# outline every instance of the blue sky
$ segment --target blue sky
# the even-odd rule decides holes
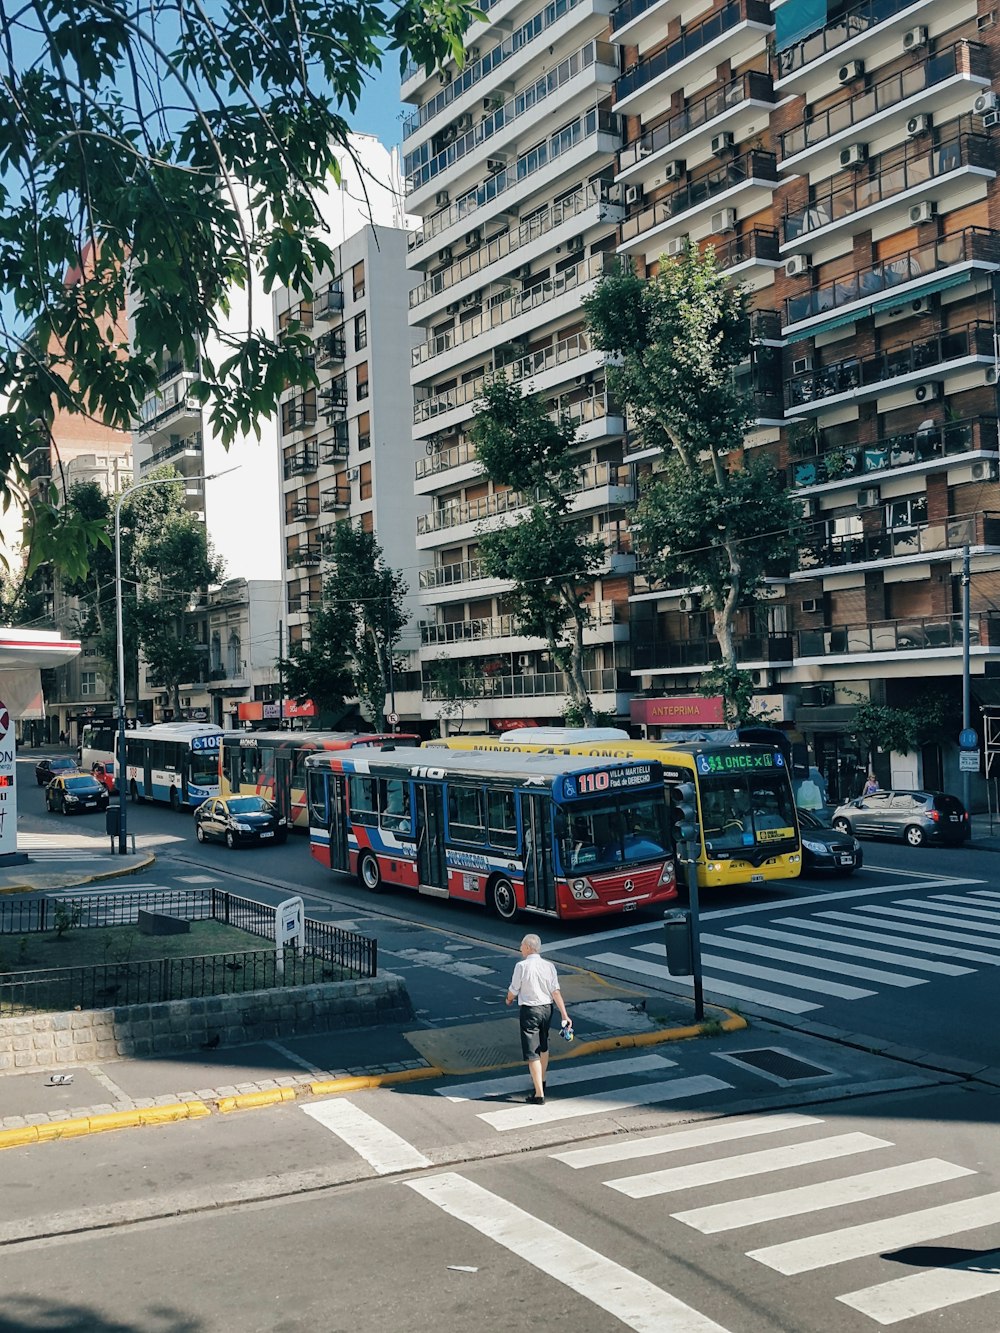
[[[349,118],[353,130],[376,135],[387,148],[400,145],[402,118],[413,109],[407,104],[405,111],[399,97],[398,54],[388,53],[382,71],[368,82],[356,115]]]

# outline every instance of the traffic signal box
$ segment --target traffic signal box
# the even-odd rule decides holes
[[[670,786],[670,819],[672,835],[678,855],[687,860],[697,860],[700,838],[700,823],[696,788],[694,782],[684,782]]]

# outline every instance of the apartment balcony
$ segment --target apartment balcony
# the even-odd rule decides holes
[[[287,598],[287,609],[289,614],[300,614],[307,615],[321,608],[322,600],[320,595],[307,592],[302,593],[290,591]]]
[[[317,567],[321,564],[323,556],[322,548],[319,543],[310,543],[298,547],[289,553],[287,562],[290,567]]]
[[[721,650],[714,636],[684,640],[652,641],[636,640],[633,644],[633,675],[675,672],[681,673],[707,670],[721,662]],[[791,634],[779,635],[738,635],[734,645],[738,664],[745,666],[789,666],[793,659],[793,640]]]
[[[438,246],[457,243],[460,234],[469,232],[470,228],[482,227],[497,216],[514,214],[533,196],[543,190],[554,191],[559,178],[584,169],[593,157],[614,154],[622,145],[619,117],[598,107],[593,107],[521,156],[514,164],[504,165],[452,203],[445,197],[441,209],[426,219],[421,230],[408,236],[408,249],[411,255],[433,240]]]
[[[435,449],[429,443],[427,447],[433,450],[416,462],[415,493],[425,495],[447,487],[455,487],[482,475],[482,469],[474,446],[469,440],[463,439],[454,444]]]
[[[183,474],[188,466],[202,467],[204,460],[202,434],[197,431],[188,436],[172,435],[164,446],[152,453],[141,462],[139,471],[144,473],[166,464],[172,464]]]
[[[537,636],[525,634],[519,627],[517,617],[512,615],[501,615],[435,624],[423,623],[420,627],[421,643],[423,647],[444,646],[482,642],[489,648],[499,640],[512,638],[535,641]],[[589,604],[590,620],[589,629],[618,625],[618,605],[611,601],[600,601]]]
[[[284,460],[283,471],[284,479],[287,480],[293,477],[308,475],[316,471],[318,467],[318,453],[314,450],[306,450],[287,456]]]
[[[923,16],[931,7],[933,0],[865,0],[865,2],[840,13],[832,21],[783,50],[777,52],[778,78],[775,85],[783,94],[798,93],[831,77],[828,67],[842,64],[849,59],[861,59],[871,69],[881,62],[895,57],[901,49],[901,39],[906,30],[919,25]]]
[[[976,272],[991,272],[1000,269],[1000,232],[982,227],[972,227],[906,251],[786,299],[783,332],[791,342],[843,324],[875,314],[893,312],[902,316],[919,312],[919,303],[930,294],[969,282]]]
[[[503,700],[526,699],[567,695],[569,688],[567,677],[563,672],[526,672],[516,674],[512,673],[493,673],[475,677],[463,682],[470,696],[483,700]],[[590,696],[630,691],[630,683],[625,675],[612,668],[584,670],[584,683]],[[422,683],[422,696],[425,701],[440,701],[449,695],[433,680],[425,678]]]
[[[609,15],[613,7],[609,0],[552,0],[480,57],[478,46],[467,47],[467,63],[453,74],[450,69],[445,73],[446,85],[403,122],[402,137],[404,144],[426,125],[439,118],[484,108],[488,95],[496,97],[500,83],[510,81],[527,68],[535,67],[542,61],[542,53],[593,17]]]
[[[314,520],[319,516],[319,501],[314,497],[304,497],[296,500],[290,507],[288,514],[288,521],[295,522]]]
[[[611,30],[615,41],[621,45],[628,45],[643,49],[662,36],[666,30],[672,13],[671,8],[672,0],[622,0],[613,12],[611,18]]]
[[[714,242],[715,255],[717,266],[750,285],[781,266],[778,231],[773,228],[757,227],[723,242]],[[780,338],[780,326],[775,336]]]
[[[717,234],[732,230],[737,209],[740,205],[745,213],[754,213],[770,205],[772,194],[778,183],[774,153],[753,150],[698,177],[647,207],[640,208],[623,222],[618,253],[648,252],[658,246],[662,250],[670,237],[680,237],[697,227],[706,228],[706,234]]]
[[[147,436],[169,429],[172,434],[183,433],[184,423],[201,422],[201,404],[192,391],[199,380],[197,375],[187,373],[178,375],[143,401],[135,426],[137,433]]]
[[[931,654],[936,657],[961,657],[964,639],[962,618],[959,614],[883,621],[860,625],[844,625],[797,631],[795,635],[795,665],[833,664],[856,660],[866,661],[886,655],[911,657]],[[992,612],[970,616],[970,645],[978,648],[989,647],[1000,648],[1000,615]]]
[[[284,435],[313,427],[317,420],[315,396],[311,394],[307,397],[300,397],[289,400],[281,404],[281,434]]]
[[[431,143],[436,146],[444,137],[452,141],[435,154],[426,142],[405,161],[407,203],[409,210],[418,212],[431,198],[431,192],[443,181],[454,194],[474,184],[473,174],[481,175],[488,155],[503,154],[520,143],[537,138],[539,125],[545,129],[554,114],[565,120],[608,93],[618,72],[617,50],[608,43],[592,40],[538,77],[531,84],[510,98],[498,97],[499,105],[476,123],[472,114],[460,117]]]
[[[417,533],[418,537],[479,523],[487,519],[510,513],[522,507],[526,502],[519,492],[503,491],[490,494],[471,501],[452,501],[429,513],[417,515]]]
[[[958,131],[937,145],[918,137],[872,161],[859,171],[840,174],[813,188],[814,196],[806,206],[785,207],[782,224],[784,254],[806,249],[846,227],[849,233],[871,229],[877,216],[880,234],[913,225],[909,212],[915,203],[930,205],[928,216],[961,208],[985,194],[988,181],[996,177],[995,149],[988,135]],[[883,158],[894,159],[883,165]]]
[[[945,122],[967,111],[976,90],[990,83],[989,55],[986,46],[963,39],[916,64],[884,79],[865,91],[846,90],[838,99],[780,136],[779,147],[779,170],[799,174],[808,170],[814,179],[830,174],[844,144],[858,139],[894,137],[904,140],[908,118],[916,111],[931,115]]]
[[[279,340],[290,330],[298,332],[311,330],[314,326],[314,314],[312,301],[300,301],[278,317],[278,326],[277,335]]]
[[[411,350],[411,363],[414,368],[427,366],[439,358],[446,358],[449,367],[458,365],[463,357],[453,354],[468,346],[479,355],[490,348],[529,334],[537,335],[542,326],[578,309],[581,301],[590,294],[603,274],[606,262],[604,254],[597,254],[557,273],[525,286],[519,291],[497,301],[473,316]]]
[[[942,333],[863,358],[848,358],[793,377],[785,384],[785,407],[788,414],[797,416],[816,415],[839,404],[880,398],[907,385],[916,385],[922,392],[922,398],[914,397],[885,405],[885,410],[905,405],[908,400],[933,402],[940,392],[934,381],[977,365],[993,365],[995,360],[994,333],[992,324],[975,322],[961,328]]]
[[[480,559],[473,559],[420,570],[418,574],[418,584],[420,591],[427,592],[462,587],[485,580],[488,576],[486,572],[484,562]]]
[[[313,303],[313,310],[315,319],[327,321],[337,319],[342,315],[344,308],[344,295],[342,279],[337,279],[327,287],[316,293]]]
[[[709,147],[712,137],[719,132],[745,120],[749,123],[757,111],[769,111],[774,101],[772,82],[768,75],[753,71],[744,74],[723,88],[712,92],[683,109],[655,128],[646,130],[622,149],[619,155],[617,181],[627,182],[655,172],[667,157],[673,158],[682,149],[698,156]]]
[[[622,74],[616,82],[613,106],[618,114],[645,115],[658,106],[668,106],[671,92],[682,86],[693,86],[713,73],[719,65],[727,61],[736,66],[756,50],[763,50],[765,37],[774,27],[770,6],[760,0],[732,0],[724,8],[688,28],[681,36],[653,55],[641,60]]]
[[[884,438],[869,444],[835,448],[796,460],[788,469],[789,486],[800,491],[847,489],[860,478],[898,472],[918,476],[944,469],[951,470],[957,460],[966,460],[973,469],[980,463],[981,479],[972,470],[970,480],[987,479],[995,473],[1000,451],[997,418],[977,418],[954,422],[929,423],[914,431]]]
[[[346,413],[348,405],[348,393],[346,384],[331,385],[319,391],[319,410],[328,422],[342,419]]]
[[[323,335],[315,343],[316,351],[315,355],[317,367],[326,367],[337,364],[342,364],[346,359],[346,340],[343,329],[339,328]]]
[[[575,430],[575,442],[581,444],[595,444],[605,440],[622,436],[625,431],[625,418],[622,410],[602,393],[586,399],[566,402],[558,410]],[[631,502],[636,498],[631,473],[626,469],[621,488],[628,490]],[[612,469],[607,484],[619,485]],[[597,468],[606,468],[608,464],[597,464]]]
[[[342,511],[349,509],[351,501],[350,488],[347,483],[339,483],[324,489],[320,492],[320,507],[323,512]]]
[[[1000,553],[1000,514],[981,512],[973,515],[956,516],[941,522],[915,523],[903,528],[884,528],[870,532],[830,535],[823,525],[818,526],[811,541],[800,550],[799,567],[791,577],[792,582],[807,580],[851,567],[859,570],[869,568],[883,569],[886,561],[917,563],[957,559],[965,545]]]

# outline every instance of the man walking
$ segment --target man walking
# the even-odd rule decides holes
[[[515,965],[505,1004],[518,1003],[522,1053],[527,1062],[534,1090],[526,1099],[529,1104],[543,1105],[545,1098],[545,1080],[549,1060],[548,1039],[554,1005],[558,1010],[565,1025],[571,1022],[560,990],[555,965],[540,956],[541,940],[537,934],[526,934],[520,944],[521,960]]]

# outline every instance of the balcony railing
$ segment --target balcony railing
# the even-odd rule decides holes
[[[721,195],[751,179],[778,183],[775,154],[768,152],[753,150],[681,187],[653,204],[626,219],[621,228],[622,241],[626,242]]]
[[[321,463],[330,464],[345,460],[348,454],[349,446],[349,440],[346,422],[335,422],[334,427],[335,433],[323,442],[320,451]]]
[[[408,246],[412,251],[453,225],[474,217],[477,212],[513,190],[523,181],[543,171],[560,156],[599,134],[607,134],[620,140],[621,124],[619,117],[599,107],[593,107],[517,159],[515,166],[504,167],[470,190],[454,203],[428,218],[420,232],[414,234]]]
[[[1000,445],[997,419],[983,418],[923,426],[915,431],[885,438],[869,444],[835,448],[792,463],[788,469],[789,485],[799,490],[851,477],[867,475],[974,452],[998,452]]]
[[[813,112],[809,120],[782,134],[780,138],[780,157],[786,158],[827,141],[830,137],[879,113],[960,72],[986,77],[990,76],[988,52],[983,45],[962,39],[952,46],[928,56],[925,60],[883,80],[864,92],[846,92],[843,97],[825,110]]]
[[[921,556],[958,550],[965,545],[1000,546],[1000,514],[980,513],[975,515],[955,516],[943,522],[928,522],[864,533],[830,535],[824,530],[817,529],[812,540],[800,552],[799,571],[873,563],[910,556]]]
[[[338,329],[324,335],[316,341],[316,365],[325,366],[342,363],[346,358],[346,339],[342,329]]]
[[[614,103],[620,102],[670,69],[702,50],[728,31],[747,21],[756,22],[766,27],[774,26],[769,6],[759,0],[732,0],[725,7],[701,22],[693,26],[664,48],[625,71],[615,83]]]
[[[646,642],[639,641],[633,644],[634,668],[639,670],[683,669],[703,667],[721,660],[721,650],[714,636],[694,639]],[[788,663],[792,662],[793,642],[791,635],[741,635],[734,642],[737,662],[753,662]]]
[[[963,625],[961,616],[938,616],[885,621],[861,625],[844,625],[796,631],[796,658],[816,658],[857,654],[911,652],[945,648],[960,649],[963,644]],[[976,614],[970,618],[970,645],[1000,645],[1000,614]]]
[[[468,696],[485,699],[497,698],[508,699],[566,695],[569,691],[568,679],[563,672],[535,672],[518,675],[508,674],[492,674],[474,677],[461,682]],[[632,680],[622,678],[614,668],[584,670],[584,684],[590,695],[632,690]],[[446,688],[430,679],[425,679],[422,684],[422,698],[426,701],[438,701],[451,696]]]
[[[301,397],[282,404],[281,411],[282,435],[315,426],[317,419],[315,402],[311,399],[307,400]]]
[[[865,358],[849,358],[792,378],[785,386],[785,407],[791,408],[883,383],[924,370],[929,374],[950,362],[976,356],[993,359],[994,353],[993,325],[978,322]]]
[[[319,507],[318,500],[312,497],[307,497],[296,500],[289,509],[291,521],[298,521],[317,518],[319,514]]]
[[[344,306],[344,293],[341,279],[337,279],[326,288],[316,294],[314,301],[314,313],[317,318],[328,319],[334,318],[343,312]]]
[[[470,61],[437,95],[427,101],[403,122],[402,135],[404,141],[469,90],[531,44],[538,42],[552,25],[574,10],[579,0],[552,0],[544,8],[536,13],[501,42],[488,51],[482,58]]]
[[[465,239],[470,251],[456,262],[431,276],[410,292],[409,303],[412,308],[496,263],[595,205],[611,202],[610,193],[618,190],[604,181],[594,181],[582,186],[571,195],[549,204],[518,225],[482,244],[478,229],[472,228]],[[423,243],[422,232],[408,234],[408,245],[411,250]]]
[[[842,183],[823,188],[805,207],[787,208],[783,219],[784,243],[789,243],[824,226],[851,218],[856,213],[963,167],[977,167],[996,175],[995,153],[989,136],[973,133],[960,133],[937,145],[925,145],[921,140],[913,140],[902,150],[904,157],[890,165],[880,166],[881,159],[875,159],[870,171],[837,176],[832,179]],[[898,157],[901,150],[894,147],[885,157]]]
[[[519,626],[518,617],[509,615],[477,618],[441,624],[421,624],[420,629],[422,645],[429,646],[497,639],[509,637],[538,637],[533,635],[527,636]],[[600,626],[616,623],[616,604],[611,601],[601,601],[589,604],[590,624]]]
[[[723,243],[715,243],[715,253],[717,266],[724,270],[746,262],[757,261],[776,265],[780,262],[779,251],[779,237],[776,229],[756,227]]]
[[[408,195],[424,187],[443,173],[449,172],[455,164],[558,92],[584,70],[596,64],[616,69],[618,64],[616,49],[607,42],[590,41],[513,97],[507,100],[441,151],[432,156],[428,145],[424,145],[405,159],[406,191]]]
[[[303,452],[294,454],[285,458],[283,473],[286,480],[294,476],[305,475],[316,471],[318,466],[318,456],[315,450],[308,450]]]
[[[904,252],[798,295],[785,299],[785,325],[791,325],[861,301],[872,300],[902,284],[911,284],[920,278],[965,262],[978,262],[1000,267],[1000,233],[987,228],[970,227],[939,240]]]
[[[411,363],[416,366],[478,337],[489,330],[503,327],[519,317],[558,299],[566,293],[602,276],[607,261],[605,255],[598,254],[498,301],[480,314],[463,321],[452,329],[411,350]]]
[[[142,403],[137,423],[139,430],[147,431],[155,426],[159,426],[173,415],[183,412],[200,413],[201,405],[191,392],[199,380],[194,374],[185,374],[174,379],[167,387],[148,396]]]
[[[619,171],[623,171],[655,153],[748,100],[774,102],[773,83],[768,75],[751,70],[724,87],[716,90],[692,104],[653,129],[646,131],[623,148],[619,156]]]
[[[835,20],[789,47],[777,53],[779,77],[784,78],[849,41],[891,19],[902,10],[911,6],[914,0],[866,0],[866,2],[840,14]]]
[[[430,513],[417,516],[417,534],[421,535],[451,528],[513,511],[523,506],[526,500],[516,491],[504,491],[487,495],[471,501],[454,501]]]
[[[430,569],[419,570],[418,579],[420,590],[430,590],[455,586],[482,579],[486,577],[484,562],[480,559],[473,559],[445,565]]]
[[[416,461],[416,479],[419,480],[477,460],[477,455],[474,445],[469,441],[463,440],[451,447],[435,451]],[[482,381],[480,381],[479,393],[482,391]]]
[[[288,562],[290,566],[303,566],[314,567],[320,565],[322,558],[322,548],[317,544],[302,545],[289,553]]]
[[[201,432],[195,432],[189,436],[172,436],[168,444],[162,448],[156,451],[143,461],[142,466],[144,470],[159,466],[187,453],[198,454],[202,452],[203,444]]]
[[[320,501],[321,509],[325,512],[344,510],[350,508],[350,487],[345,483],[326,488],[320,492]]]
[[[278,339],[292,327],[299,331],[312,329],[314,325],[314,315],[312,302],[304,301],[298,303],[280,316],[278,322]]]

